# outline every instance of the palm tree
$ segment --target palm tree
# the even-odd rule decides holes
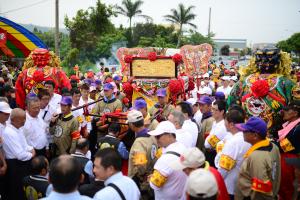
[[[131,34],[132,34],[132,18],[135,17],[142,17],[148,20],[152,20],[152,18],[146,15],[143,15],[141,14],[142,12],[140,8],[144,2],[142,0],[138,0],[134,2],[133,2],[130,0],[123,0],[122,3],[123,7],[119,6],[116,6],[117,10],[117,13],[125,16],[129,18],[129,26]]]
[[[164,16],[166,20],[178,25],[179,25],[178,36],[177,48],[179,48],[181,42],[181,38],[183,25],[188,25],[194,27],[192,28],[197,28],[197,26],[191,22],[196,16],[195,14],[190,11],[194,8],[195,8],[194,6],[190,6],[186,8],[181,2],[178,7],[178,10],[174,9],[170,9],[172,14]]]

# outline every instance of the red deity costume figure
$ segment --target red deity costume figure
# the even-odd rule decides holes
[[[60,93],[62,88],[66,88],[71,89],[70,82],[65,73],[60,66],[60,61],[58,57],[51,51],[50,52],[46,49],[38,48],[31,52],[31,53],[26,59],[24,63],[23,69],[18,78],[16,82],[16,99],[17,105],[21,108],[25,109],[25,98],[28,93],[32,92],[37,94],[39,88],[43,88],[43,83],[46,81],[51,80],[55,83],[55,87],[54,91],[57,93]]]

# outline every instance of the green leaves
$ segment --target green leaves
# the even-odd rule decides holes
[[[180,3],[177,10],[175,9],[171,9],[171,14],[167,15],[164,16],[166,20],[170,22],[179,26],[177,48],[179,48],[181,44],[182,31],[182,27],[185,25],[188,25],[194,28],[196,28],[198,27],[194,24],[190,22],[195,19],[196,16],[193,12],[192,14],[192,9],[196,8],[194,6],[190,6],[186,8],[182,3]]]

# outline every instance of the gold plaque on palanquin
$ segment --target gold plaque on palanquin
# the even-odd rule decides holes
[[[151,61],[147,59],[134,59],[131,66],[131,76],[133,76],[137,78],[175,78],[176,76],[176,67],[174,61],[171,59],[158,59],[154,61]]]

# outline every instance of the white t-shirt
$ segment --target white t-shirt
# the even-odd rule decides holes
[[[189,148],[194,147],[193,145],[194,143],[192,134],[186,131],[181,128],[182,129],[177,129],[176,132],[176,140],[182,144],[186,146],[185,147]]]
[[[223,178],[229,194],[234,195],[235,189],[236,184],[241,165],[244,160],[244,156],[245,154],[251,146],[250,144],[244,141],[243,134],[242,132],[237,132],[239,133],[234,134],[231,138],[226,141],[224,146],[221,152],[220,151],[220,155],[219,159],[217,163],[215,162],[218,169]],[[214,159],[218,159],[217,157]]]
[[[193,147],[196,146],[198,135],[198,128],[196,124],[196,122],[195,124],[192,120],[191,122],[191,119],[187,119],[189,120],[185,120],[183,124],[182,129],[188,132],[192,135],[193,139],[193,143],[192,145]]]
[[[169,151],[175,152],[181,155],[182,153],[186,151],[186,147],[182,144],[178,142],[176,142],[171,144],[164,149],[164,153],[162,155],[157,161],[154,166],[154,170],[157,170],[162,176],[167,177],[167,181],[161,186],[159,187],[155,185],[150,181],[150,185],[153,190],[154,188],[155,198],[157,200],[184,200],[186,199],[185,192],[185,186],[187,178],[186,174],[182,171],[178,170],[175,170],[171,168],[170,163],[174,163],[174,160],[178,159],[178,156],[172,154],[168,154]]]
[[[57,110],[60,110],[60,104],[62,97],[62,96],[56,93],[55,92],[49,102],[50,106],[51,106]]]
[[[214,149],[215,149],[218,142],[223,141],[223,140],[228,134],[231,135],[231,133],[228,133],[226,128],[225,126],[225,122],[226,121],[222,120],[218,122],[214,121],[212,127],[211,131],[210,131],[209,135],[205,140],[205,145],[204,143],[205,148]]]

